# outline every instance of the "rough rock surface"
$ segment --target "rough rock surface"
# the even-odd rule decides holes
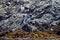
[[[5,28],[9,28],[13,30],[11,31],[15,31],[16,28],[20,28],[24,29],[24,27],[22,26],[28,25],[28,28],[32,28],[30,30],[38,30],[38,26],[39,26],[41,30],[42,27],[42,30],[46,30],[45,31],[50,28],[55,28],[58,24],[60,21],[60,0],[0,0],[0,29],[1,31],[7,29]],[[34,28],[35,28],[36,29],[34,29]]]

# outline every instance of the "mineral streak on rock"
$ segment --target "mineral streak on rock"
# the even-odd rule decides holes
[[[35,30],[39,30],[41,29],[45,31],[47,31],[52,28],[55,29],[56,29],[56,28],[60,21],[60,2],[59,4],[60,0],[0,0],[0,25],[1,29],[0,27],[1,31],[6,29],[7,28],[15,30],[16,28],[20,28],[26,31],[31,30],[33,31],[35,27]],[[24,27],[27,26],[26,28]],[[28,26],[29,26],[29,27],[28,28]],[[39,28],[40,29],[38,29],[38,28]]]

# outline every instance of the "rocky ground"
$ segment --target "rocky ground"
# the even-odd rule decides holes
[[[6,37],[8,36],[10,38],[11,37],[12,38],[17,33],[17,35],[22,35],[22,36],[26,34],[22,34],[24,33],[28,33],[25,35],[27,36],[25,37],[32,36],[32,38],[35,38],[35,35],[38,39],[39,35],[41,36],[41,34],[44,38],[45,36],[49,37],[49,35],[54,35],[55,38],[55,35],[60,38],[58,35],[60,35],[60,0],[0,0],[0,37],[3,37],[1,36]],[[35,32],[39,33],[37,34],[33,33]],[[13,35],[13,36],[11,36],[9,35]],[[21,30],[16,30],[19,29]],[[21,33],[19,33],[20,31]],[[46,35],[45,33],[46,31]]]

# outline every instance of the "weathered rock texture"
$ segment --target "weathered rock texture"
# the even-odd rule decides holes
[[[16,28],[22,28],[24,30],[28,31],[28,29],[33,31],[33,30],[37,30],[37,31],[41,30],[44,31],[48,31],[49,29],[54,30],[56,28],[60,21],[60,0],[0,0],[0,31],[3,31],[7,29],[12,29],[10,30],[15,31]],[[26,27],[25,28],[25,26],[26,26]],[[31,29],[29,29],[29,28],[30,28]]]

